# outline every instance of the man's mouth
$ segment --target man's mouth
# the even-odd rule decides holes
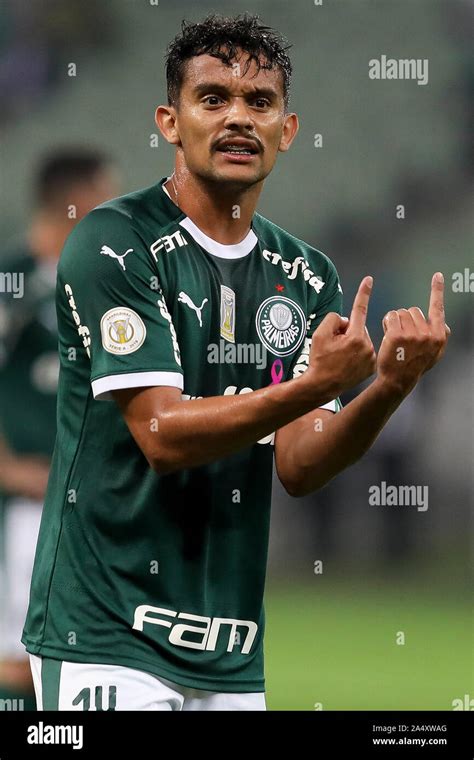
[[[226,147],[218,149],[222,152],[241,155],[254,155],[257,151],[244,148],[239,148],[236,146],[226,146]]]
[[[229,140],[224,141],[218,146],[217,151],[232,155],[246,156],[256,155],[259,151],[254,142],[238,139],[234,141]]]

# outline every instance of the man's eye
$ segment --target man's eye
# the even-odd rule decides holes
[[[204,97],[204,102],[206,102],[210,105],[218,105],[218,102],[215,101],[220,101],[221,99],[219,96],[211,95]],[[210,101],[214,101],[215,102],[210,102]]]
[[[256,106],[259,107],[264,108],[270,105],[269,101],[265,98],[259,98],[254,102],[258,105]]]

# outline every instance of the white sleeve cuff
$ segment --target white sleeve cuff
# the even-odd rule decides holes
[[[149,371],[145,372],[125,373],[116,375],[112,375],[93,380],[91,383],[93,394],[95,400],[114,400],[111,391],[122,389],[128,389],[151,386],[171,386],[183,390],[184,386],[183,376],[180,372],[166,371]]]

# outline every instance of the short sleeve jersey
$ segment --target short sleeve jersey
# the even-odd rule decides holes
[[[263,691],[264,588],[270,513],[274,433],[235,453],[208,464],[161,475],[153,471],[131,435],[111,392],[123,388],[171,386],[181,390],[184,404],[201,397],[242,394],[296,377],[307,369],[312,334],[329,310],[341,313],[341,288],[335,267],[325,255],[255,213],[247,236],[237,245],[221,245],[204,234],[165,193],[165,177],[151,187],[114,200],[95,209],[72,231],[59,262],[57,288],[60,364],[57,439],[36,556],[29,609],[23,640],[29,652],[68,661],[112,663],[144,670],[183,685],[209,690],[238,692]],[[325,407],[337,411],[339,403],[336,399]]]

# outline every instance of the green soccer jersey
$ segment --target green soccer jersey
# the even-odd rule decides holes
[[[58,380],[57,328],[55,302],[56,266],[40,260],[31,253],[26,243],[20,242],[0,258],[0,270],[5,285],[0,293],[0,432],[11,450],[18,454],[52,456],[56,429],[56,396]]]
[[[206,236],[172,201],[163,187],[166,177],[153,186],[109,202],[93,210],[72,232],[60,259],[57,284],[60,367],[58,398],[58,432],[34,568],[30,603],[23,639],[29,652],[68,661],[117,664],[147,671],[185,686],[224,692],[263,691],[263,597],[268,543],[274,434],[213,463],[161,476],[153,471],[132,437],[110,391],[117,389],[170,385],[182,390],[184,403],[192,404],[195,398],[246,393],[297,376],[307,368],[312,333],[328,311],[341,311],[341,289],[335,268],[328,258],[256,213],[244,241],[224,246]],[[337,400],[325,406],[337,412]]]
[[[48,458],[52,456],[56,431],[56,397],[59,367],[57,348],[58,342],[55,297],[56,265],[41,260],[32,253],[27,242],[21,238],[1,253],[0,268],[2,286],[0,290],[0,434],[11,451],[18,455],[40,455]],[[0,565],[4,559],[4,526],[5,510],[15,495],[0,490]]]

